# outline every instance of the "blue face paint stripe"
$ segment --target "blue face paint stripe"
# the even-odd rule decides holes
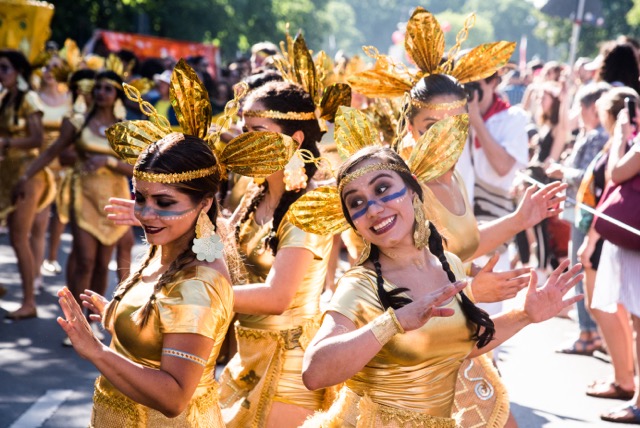
[[[405,195],[407,191],[407,187],[404,188],[397,192],[383,197],[379,200],[382,204],[390,201],[401,197]],[[367,211],[373,204],[379,204],[379,202],[375,200],[371,200],[367,202],[366,206],[352,215],[352,222],[363,216]]]

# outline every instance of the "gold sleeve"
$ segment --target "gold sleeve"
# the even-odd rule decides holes
[[[355,268],[348,272],[338,281],[335,292],[330,302],[325,309],[325,312],[334,311],[348,318],[359,328],[367,324],[374,318],[383,313],[384,311],[378,297],[375,278],[363,271],[365,269],[359,268]]]
[[[313,253],[315,259],[318,260],[323,258],[323,254],[327,239],[332,239],[332,236],[323,236],[305,232],[288,221],[285,217],[279,226],[277,234],[279,238],[278,250],[285,248],[303,248],[307,249]]]
[[[20,109],[20,117],[26,117],[31,114],[40,112],[41,114],[44,110],[44,106],[43,108],[42,102],[39,97],[35,91],[28,91],[25,96]]]
[[[224,277],[212,269],[199,267],[193,276],[184,278],[169,287],[165,296],[158,298],[157,304],[160,322],[160,332],[165,333],[196,333],[215,340],[220,328],[227,324],[229,319],[232,315],[233,297],[231,286]]]

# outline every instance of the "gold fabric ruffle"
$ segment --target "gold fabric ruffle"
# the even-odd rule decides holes
[[[490,357],[486,354],[476,358],[466,360],[459,369],[457,380],[453,414],[457,416],[465,427],[490,428],[500,428],[504,426],[509,416],[509,398],[505,387]]]
[[[303,424],[301,428],[412,428],[416,427],[429,428],[461,428],[454,419],[434,416],[414,411],[387,406],[376,403],[367,395],[360,396],[345,386],[338,392],[338,397],[329,410],[317,413],[311,417]]]
[[[80,228],[88,232],[106,246],[114,245],[127,231],[129,226],[116,225],[108,219],[103,207],[108,204],[110,197],[129,199],[130,195],[128,182],[125,176],[114,173],[105,166],[92,173],[80,172],[83,164],[78,164],[72,180],[74,219]]]
[[[90,428],[120,428],[124,427],[139,428],[147,427],[190,428],[201,427],[224,428],[218,402],[218,388],[215,384],[203,390],[200,396],[194,399],[183,413],[174,418],[168,418],[158,411],[137,403],[117,391],[112,387],[108,387],[108,381],[101,376],[95,382],[94,401],[91,418]]]

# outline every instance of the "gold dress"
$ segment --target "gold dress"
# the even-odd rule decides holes
[[[80,116],[74,116],[71,121],[80,134],[75,143],[79,158],[75,166],[71,180],[72,198],[72,206],[74,219],[80,228],[88,232],[105,246],[113,245],[126,233],[129,227],[114,225],[107,217],[104,208],[110,197],[116,197],[130,199],[130,192],[127,178],[123,175],[115,172],[105,166],[91,172],[84,171],[84,163],[88,156],[95,155],[105,155],[116,157],[109,145],[107,138],[96,134],[87,126],[83,127],[84,117]]]
[[[454,413],[462,420],[463,426],[473,426],[479,428],[496,428],[504,426],[509,413],[509,403],[508,394],[488,354],[476,358],[467,360],[462,365],[457,379]],[[425,197],[424,206],[428,220],[433,221],[438,230],[446,240],[446,249],[465,261],[470,259],[478,247],[480,240],[478,225],[469,202],[467,192],[462,178],[458,172],[454,170],[454,180],[463,196],[465,205],[465,213],[461,215],[456,215],[450,212],[437,198],[427,186],[422,186]]]
[[[457,372],[463,361],[475,345],[467,320],[462,312],[458,295],[445,306],[456,310],[452,317],[433,318],[420,328],[410,332],[395,335],[362,370],[346,381],[330,409],[316,415],[305,423],[304,427],[408,427],[451,428],[457,426],[455,420],[451,418]],[[376,272],[360,265],[348,271],[339,281],[334,296],[326,309],[340,314],[350,319],[358,329],[364,326],[383,313],[384,309],[378,298]],[[451,267],[457,278],[464,277],[462,264],[456,256],[446,252]],[[385,280],[384,286],[387,291],[398,287]]]
[[[217,271],[205,266],[192,266],[178,273],[173,283],[165,287],[157,294],[156,307],[145,326],[141,328],[132,323],[131,314],[146,304],[153,291],[154,283],[138,282],[126,293],[118,304],[114,317],[111,348],[125,357],[144,366],[156,369],[160,368],[164,333],[185,333],[198,334],[214,340],[214,345],[194,394],[185,411],[176,418],[167,418],[160,412],[135,402],[120,392],[104,376],[99,376],[95,383],[94,400],[90,426],[98,428],[111,427],[195,427],[224,428],[218,402],[218,386],[214,377],[218,353],[233,314],[233,293],[230,283]]]
[[[301,375],[304,347],[314,335],[319,321],[319,301],[324,285],[333,240],[331,236],[323,236],[307,233],[292,225],[285,217],[277,230],[279,241],[278,249],[289,248],[304,248],[312,252],[314,257],[288,308],[280,315],[249,315],[239,314],[235,328],[238,345],[238,352],[229,363],[221,376],[221,404],[223,416],[227,427],[261,427],[265,425],[272,402],[277,401],[296,405],[312,410],[320,409],[324,396],[323,391],[309,391],[303,384]],[[264,283],[275,259],[270,250],[263,245],[271,230],[272,221],[259,226],[252,213],[241,228],[238,247],[245,261],[250,283]]]
[[[31,161],[37,157],[40,151],[37,147],[27,150],[11,148],[0,162],[0,222],[6,218],[13,208],[11,202],[12,189]],[[33,90],[25,93],[16,116],[13,109],[7,106],[0,114],[0,137],[8,137],[15,138],[28,136],[27,117],[32,114],[42,112],[43,110],[42,104],[37,94]],[[38,212],[46,207],[51,201],[51,196],[55,190],[51,173],[44,170],[30,179],[36,189],[41,189],[41,195],[38,205]]]
[[[42,101],[43,113],[44,141],[43,149],[46,149],[56,141],[60,133],[60,129],[63,119],[71,114],[72,106],[69,101],[57,106],[50,106]],[[71,174],[72,168],[61,167],[57,157],[47,167],[52,173],[56,185],[55,200],[58,211],[62,211],[68,213],[68,206],[70,199],[70,180],[65,178]],[[64,218],[64,223],[68,222],[68,218]]]
[[[464,199],[465,213],[461,215],[456,215],[452,213],[440,202],[432,191],[425,185],[422,186],[424,194],[424,206],[427,219],[433,222],[438,230],[446,240],[445,247],[446,250],[456,255],[463,261],[467,261],[472,257],[479,245],[480,237],[478,226],[473,212],[473,208],[470,204],[465,186],[462,178],[458,172],[454,170],[453,177],[454,181],[457,185]]]

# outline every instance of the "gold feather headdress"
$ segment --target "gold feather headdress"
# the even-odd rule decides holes
[[[246,92],[246,86],[238,86],[239,90],[234,99],[227,103],[224,114],[219,118],[212,133],[212,110],[207,91],[195,72],[184,60],[180,60],[173,70],[170,87],[170,99],[183,133],[198,137],[206,141],[216,157],[221,175],[225,176],[227,169],[239,174],[256,178],[264,178],[284,168],[298,146],[291,137],[273,132],[253,132],[245,133],[235,138],[225,145],[221,140],[221,135],[228,127],[239,106],[239,100]],[[171,135],[169,138],[180,138],[181,133],[176,136],[167,119],[157,113],[151,104],[142,100],[137,89],[124,83],[124,89],[127,97],[139,104],[141,112],[150,118],[147,120],[135,120],[116,123],[107,130],[107,137],[112,149],[127,163],[135,165],[139,155],[147,146]],[[134,177],[164,183],[189,180],[202,176],[203,170],[182,172],[179,177],[174,174],[161,174],[145,175],[134,169]]]
[[[323,63],[326,56],[322,51],[315,63],[301,32],[293,40],[287,31],[286,41],[280,43],[281,57],[274,58],[274,64],[286,81],[298,84],[310,95],[316,107],[318,119],[322,130],[326,130],[323,121],[327,120],[332,122],[339,106],[343,105],[348,106],[351,100],[351,89],[347,83],[337,83],[327,84],[325,69]],[[291,114],[291,112],[253,112],[249,114],[261,113],[263,117],[270,117],[268,113],[280,114]],[[305,115],[304,119],[309,119]]]
[[[515,49],[515,43],[503,41],[479,45],[453,62],[475,21],[475,15],[471,14],[466,20],[463,28],[456,37],[456,43],[447,53],[447,60],[443,62],[445,47],[444,35],[440,25],[435,16],[423,8],[417,7],[406,25],[405,50],[419,70],[411,72],[405,65],[395,63],[389,56],[380,54],[373,46],[363,47],[365,53],[376,61],[372,69],[358,73],[347,80],[354,90],[368,96],[391,98],[400,96],[409,91],[423,77],[432,74],[445,74],[455,77],[461,84],[489,77],[505,65]]]
[[[421,136],[406,163],[419,182],[425,182],[435,179],[454,166],[463,150],[467,137],[469,124],[467,113],[438,121]],[[306,193],[292,205],[288,213],[289,220],[295,225],[307,232],[322,235],[335,234],[348,229],[349,225],[342,212],[340,194],[343,187],[351,181],[373,170],[393,169],[391,165],[379,164],[371,164],[352,172],[341,181],[340,188],[333,186],[323,186]],[[350,107],[340,107],[335,121],[335,138],[340,154],[347,157],[366,147],[373,146],[382,146],[378,133],[363,113]]]

